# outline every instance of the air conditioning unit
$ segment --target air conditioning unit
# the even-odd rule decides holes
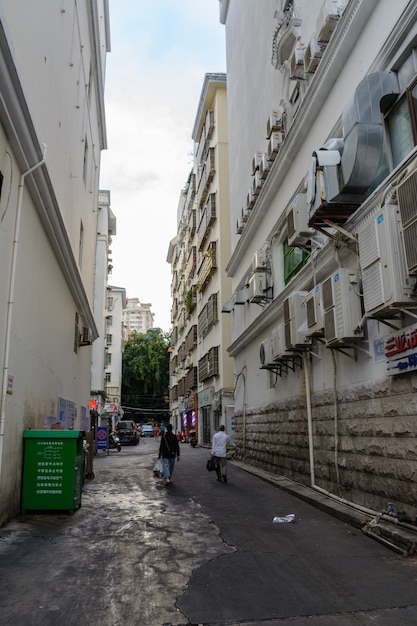
[[[295,80],[305,79],[304,58],[306,49],[304,47],[300,47],[295,49],[290,58],[289,63],[289,67],[290,71],[289,78]]]
[[[322,288],[324,315],[324,324],[326,345],[330,346],[345,345],[359,339],[363,338],[361,302],[360,295],[360,280],[359,271],[345,268],[340,268],[323,282]]]
[[[243,231],[244,227],[243,222],[242,224],[240,220],[237,220],[236,225],[236,234],[241,234]]]
[[[80,346],[91,345],[92,343],[92,330],[88,327],[83,327],[80,335],[79,344]]]
[[[251,209],[254,207],[256,199],[256,198],[253,194],[252,189],[251,187],[248,191],[246,201],[246,207],[247,209]]]
[[[266,154],[263,154],[259,165],[259,175],[262,180],[266,179],[270,170],[271,165],[271,161],[269,160],[268,159]]]
[[[246,223],[248,219],[250,214],[250,210],[246,209],[247,210],[242,209],[241,217],[241,221],[244,225]]]
[[[311,340],[307,335],[307,325],[306,308],[304,303],[307,292],[303,291],[294,292],[284,300],[283,306],[284,310],[285,338],[285,347],[289,350],[294,349],[296,350],[307,347],[311,344]]]
[[[308,240],[312,237],[315,232],[315,230],[309,227],[308,224],[309,215],[307,201],[307,193],[298,193],[293,199],[287,210],[286,218],[287,222],[288,244],[291,247],[301,246],[306,244]]]
[[[293,351],[287,350],[285,343],[285,326],[282,322],[278,327],[272,334],[272,341],[273,357],[275,361],[279,361],[288,360],[292,359],[294,355]]]
[[[183,368],[188,370],[192,368],[192,363],[189,357],[186,357],[185,362],[184,360],[184,364]]]
[[[266,272],[255,272],[251,277],[249,281],[248,291],[249,301],[252,303],[258,303],[263,302],[267,299],[266,294],[267,289],[266,278]]]
[[[316,32],[317,42],[321,44],[327,44],[330,40],[333,33],[336,28],[339,17],[340,17],[337,2],[332,0],[325,0],[320,11],[316,24]]]
[[[283,142],[283,132],[274,132],[271,136],[268,143],[267,152],[268,157],[269,161],[274,160]]]
[[[268,365],[272,365],[274,361],[273,356],[273,347],[272,338],[267,338],[260,343],[259,350],[260,368],[267,368]]]
[[[269,139],[273,132],[284,131],[284,110],[282,107],[278,107],[278,109],[273,111],[267,121],[266,130],[266,138]]]
[[[251,171],[253,176],[255,173],[259,168],[260,162],[262,157],[262,153],[260,152],[256,152],[252,159],[252,166]]]
[[[311,337],[316,336],[322,336],[324,333],[324,312],[322,298],[322,285],[320,284],[314,287],[306,296],[305,301],[307,320],[307,335]]]
[[[362,273],[362,287],[365,312],[368,317],[395,314],[399,309],[412,305],[417,306],[417,297],[410,295],[416,280],[410,280],[406,268],[403,248],[400,236],[400,218],[398,206],[387,205],[380,209],[372,219],[358,232],[359,260]],[[414,239],[413,250],[414,254],[417,247],[417,239]]]
[[[260,175],[259,171],[256,171],[253,177],[252,182],[252,193],[254,197],[258,196],[264,183],[264,181],[260,176]]]
[[[417,182],[417,170],[410,174],[398,187],[397,194],[403,230],[403,237],[408,274],[417,275]]]
[[[266,246],[256,251],[252,258],[252,271],[255,272],[261,272],[259,271],[265,272],[267,268],[268,258],[268,252]]]
[[[319,44],[316,39],[315,35],[313,35],[306,49],[304,57],[304,71],[307,73],[314,73],[316,70],[319,64],[327,44]]]

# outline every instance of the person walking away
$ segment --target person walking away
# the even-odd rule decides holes
[[[236,449],[236,445],[226,433],[224,425],[220,425],[218,430],[213,437],[211,456],[216,460],[216,468],[217,480],[227,482],[227,443]]]
[[[163,476],[165,480],[165,485],[168,485],[172,483],[172,477],[175,466],[175,459],[180,460],[180,452],[178,440],[172,430],[172,425],[168,424],[161,439],[158,458],[162,458],[162,462],[164,467]]]

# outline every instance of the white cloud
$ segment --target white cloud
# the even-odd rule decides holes
[[[179,196],[191,170],[192,131],[205,73],[225,71],[224,30],[218,20],[218,0],[161,0],[151,3],[140,0],[110,0],[111,51],[107,60],[106,93],[106,110],[108,150],[103,152],[100,187],[111,191],[111,207],[117,219],[117,232],[112,245],[114,269],[109,283],[126,288],[128,297],[138,297],[143,302],[151,302],[156,324],[164,330],[170,329],[170,268],[166,261],[169,243],[176,233],[176,218]]]

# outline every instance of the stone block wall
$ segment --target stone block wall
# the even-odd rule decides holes
[[[331,390],[312,393],[312,409],[315,485],[354,503],[383,512],[390,501],[396,511],[403,511],[414,520],[417,514],[417,374],[404,375],[339,389],[336,394]],[[265,470],[311,486],[306,398],[300,396],[262,407],[247,409],[245,417],[241,411],[235,414],[235,438],[242,460]]]

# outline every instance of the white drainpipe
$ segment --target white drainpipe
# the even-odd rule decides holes
[[[47,149],[46,144],[43,144],[43,153],[42,160],[25,172],[21,174],[18,190],[17,206],[15,219],[11,269],[8,292],[7,307],[7,312],[3,358],[3,366],[2,389],[0,419],[0,477],[2,472],[3,449],[6,415],[6,402],[8,387],[8,380],[10,352],[11,334],[13,314],[13,306],[15,286],[17,260],[21,218],[24,184],[26,176],[35,170],[45,162]]]

